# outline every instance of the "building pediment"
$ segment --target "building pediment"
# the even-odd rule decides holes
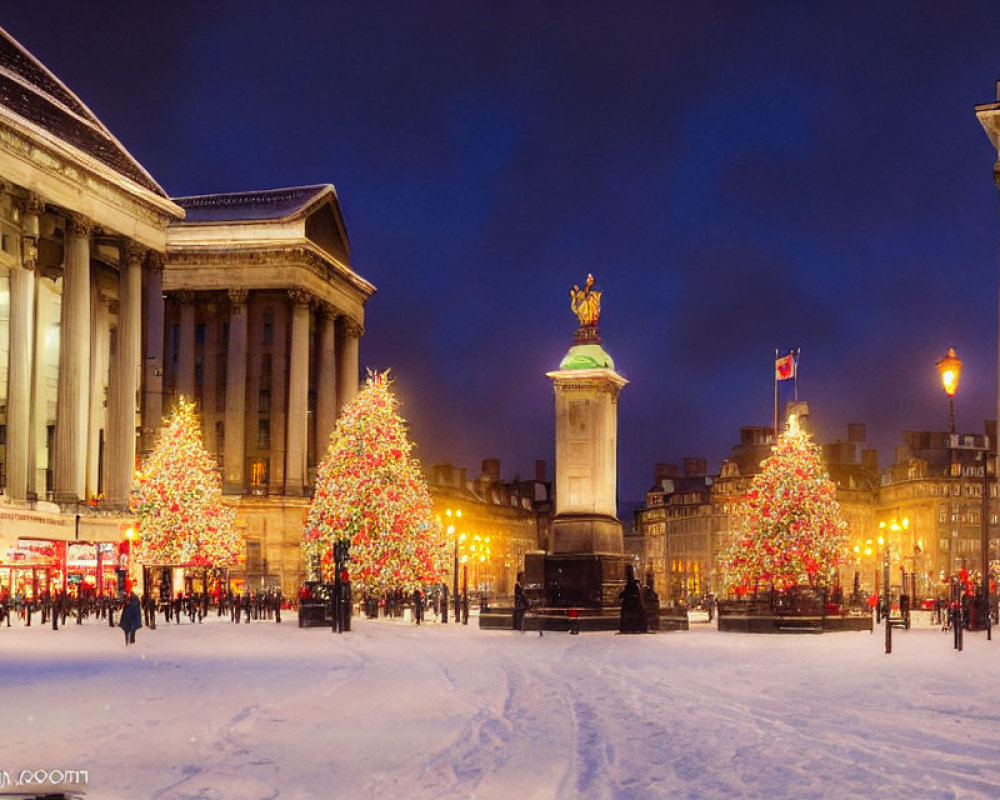
[[[187,211],[185,220],[176,224],[172,239],[177,243],[195,247],[217,245],[221,240],[237,246],[241,244],[248,246],[265,241],[308,240],[345,266],[350,264],[350,245],[335,188],[330,183],[259,191],[204,195],[174,198],[174,202]]]

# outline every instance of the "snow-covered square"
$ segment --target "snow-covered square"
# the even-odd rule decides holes
[[[884,654],[883,632],[769,636],[721,633],[701,622],[689,631],[642,636],[481,631],[478,627],[355,619],[353,632],[338,636],[325,629],[299,629],[293,620],[236,625],[211,617],[203,624],[160,625],[139,631],[135,645],[125,648],[121,631],[95,620],[54,631],[38,625],[0,629],[0,699],[5,731],[0,768],[14,778],[23,770],[87,770],[87,799],[371,798],[517,800],[561,798],[994,798],[1000,795],[997,660],[1000,638],[988,643],[982,633],[967,634],[963,653],[953,650],[951,636],[933,628],[895,632],[892,655]]]

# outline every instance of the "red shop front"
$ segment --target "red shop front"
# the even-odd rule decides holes
[[[6,589],[12,597],[20,594],[27,598],[34,598],[51,591],[66,592],[75,596],[79,594],[114,595],[119,587],[119,577],[128,564],[128,542],[68,542],[53,540],[20,538],[15,548],[9,548],[0,558],[0,590]]]
[[[0,590],[4,589],[13,597],[19,594],[25,598],[35,598],[54,589],[62,591],[65,585],[66,542],[46,540],[18,539],[16,547],[8,549],[0,559]]]

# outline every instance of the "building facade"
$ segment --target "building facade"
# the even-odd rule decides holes
[[[304,574],[298,545],[316,463],[322,458],[338,412],[358,391],[365,304],[375,289],[351,268],[349,242],[334,187],[321,185],[269,191],[171,199],[84,104],[15,40],[0,30],[0,487],[0,589],[31,594],[83,584],[112,592],[130,567],[128,539],[135,525],[126,508],[134,471],[176,396],[194,399],[201,414],[206,447],[218,458],[227,501],[233,503],[247,542],[246,565],[235,577],[294,590]]]
[[[148,335],[162,339],[162,365],[150,364],[146,397],[151,408],[168,409],[177,396],[196,399],[207,447],[215,455],[222,474],[224,494],[236,505],[237,521],[248,541],[246,568],[235,575],[253,585],[275,585],[292,592],[305,577],[299,546],[316,467],[325,454],[338,412],[355,398],[360,382],[359,344],[364,330],[364,310],[375,288],[352,270],[348,237],[334,186],[318,185],[268,191],[175,198],[187,216],[168,227],[162,283],[163,304],[160,321],[152,320]]]
[[[524,554],[544,550],[551,533],[553,512],[552,483],[546,479],[544,461],[536,462],[536,474],[533,480],[503,480],[500,476],[500,463],[497,458],[483,461],[481,476],[473,480],[467,479],[467,469],[439,463],[431,469],[428,482],[435,514],[453,547],[452,581],[457,570],[460,587],[467,584],[470,593],[493,599],[512,600],[517,573],[524,569]],[[454,584],[449,581],[449,592]]]
[[[167,225],[185,214],[83,103],[8,34],[0,30],[0,427],[0,481],[4,489],[0,512],[0,586],[14,593],[32,594],[85,581],[97,586],[112,581],[128,550],[120,545],[131,522],[120,513],[128,499],[136,456],[136,432],[144,422],[138,393],[146,343],[143,336],[147,293],[164,261]]]

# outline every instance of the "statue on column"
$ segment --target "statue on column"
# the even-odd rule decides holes
[[[597,327],[600,315],[600,308],[601,292],[593,290],[594,282],[593,274],[588,274],[583,291],[575,284],[571,290],[571,307],[578,319],[581,326],[588,327]]]

